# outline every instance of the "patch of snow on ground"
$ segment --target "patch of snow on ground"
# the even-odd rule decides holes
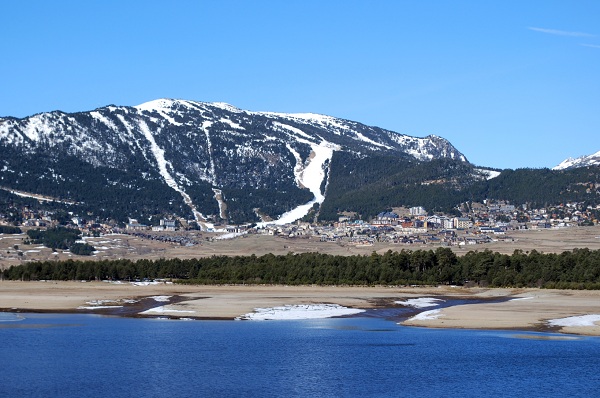
[[[225,234],[214,238],[216,240],[224,240],[233,239],[240,236],[247,234],[247,231],[243,231],[245,232],[234,232]]]
[[[320,189],[322,182],[326,176],[325,169],[325,165],[326,161],[330,161],[337,146],[326,141],[323,141],[318,145],[311,143],[312,153],[313,156],[308,160],[308,164],[303,168],[295,167],[294,171],[296,179],[302,186],[308,188],[314,196],[314,199],[307,203],[299,206],[281,215],[277,220],[267,223],[272,224],[281,225],[291,223],[305,216],[316,202],[320,204],[326,199]],[[266,224],[260,223],[259,227]]]
[[[418,308],[424,308],[433,306],[437,306],[440,302],[446,301],[445,300],[433,298],[417,298],[415,299],[407,299],[404,301],[395,301],[396,304]]]
[[[215,195],[214,196],[214,197],[218,204],[219,210],[219,215],[222,219],[226,219],[226,215],[224,211],[224,204],[225,204],[222,198],[222,190],[214,188],[212,190]]]
[[[142,120],[139,125],[141,131],[151,145],[151,150],[157,163],[159,168],[159,172],[169,187],[180,193],[186,203],[191,209],[197,222],[201,222],[204,218],[193,203],[190,196],[180,187],[168,171],[167,167],[168,163],[165,158],[163,149],[159,147],[146,123],[145,124]]]
[[[336,304],[307,304],[305,305],[289,305],[267,308],[256,308],[255,312],[242,315],[235,319],[242,320],[271,320],[316,319],[328,318],[340,316],[358,314],[366,310],[343,307]]]
[[[273,124],[274,126],[291,132],[308,140],[314,140],[314,137],[311,136],[305,133],[301,130],[295,127],[280,123],[281,122],[274,122]]]
[[[486,180],[489,180],[498,177],[501,173],[502,172],[492,170],[482,169],[477,169],[475,170],[479,172],[484,175],[485,175]]]
[[[183,124],[177,121],[166,112],[173,110],[173,105],[179,101],[168,100],[166,99],[157,99],[159,100],[150,101],[140,105],[133,107],[140,111],[148,111],[150,112],[155,111],[170,123],[177,126],[182,126]]]
[[[376,142],[369,138],[358,132],[355,132],[356,137],[360,140],[376,146],[385,148],[389,149],[393,149],[392,148],[386,145]]]
[[[69,201],[62,201],[54,198],[46,197],[41,195],[12,190],[4,188],[0,188],[11,193],[12,194],[22,197],[31,198],[33,198],[39,201],[52,202],[71,204],[75,204],[75,202]]]
[[[592,315],[575,316],[557,319],[549,320],[548,323],[551,326],[574,327],[597,326],[595,322],[600,322],[600,315],[596,314],[590,314]]]
[[[158,302],[169,302],[169,301],[172,296],[152,296],[148,298],[150,298]]]
[[[162,284],[162,282],[158,282],[154,281],[153,282],[147,281],[143,282],[129,282],[134,286],[146,286]]]
[[[348,126],[342,123],[342,120],[334,117],[320,114],[310,113],[292,113],[294,114],[286,113],[260,112],[254,112],[254,113],[269,117],[282,117],[304,122],[320,124],[321,126],[328,127],[334,127],[339,131],[332,131],[336,134],[340,134],[339,130],[350,130]]]
[[[99,309],[108,309],[119,308],[124,307],[121,305],[115,305],[111,306],[80,306],[76,308],[79,309],[92,310]]]
[[[114,122],[103,115],[100,112],[94,111],[89,113],[91,116],[99,121],[104,124],[112,130],[114,131],[118,131],[118,127],[114,124]]]
[[[527,297],[523,297],[515,298],[508,301],[516,301],[532,299],[534,298],[533,296],[529,296]]]
[[[218,121],[225,124],[226,124],[235,129],[244,129],[242,126],[237,123],[236,123],[229,119],[223,118],[222,118]]]
[[[175,313],[195,313],[195,311],[187,310],[181,310],[171,309],[167,307],[169,306],[161,306],[159,307],[153,308],[142,312],[139,314],[154,314]]]
[[[441,314],[439,309],[435,309],[433,310],[425,311],[409,319],[408,321],[425,320],[433,320],[438,318],[443,315]]]

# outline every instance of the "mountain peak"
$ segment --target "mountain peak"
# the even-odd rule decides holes
[[[597,165],[600,165],[600,151],[590,155],[586,155],[576,158],[569,157],[553,168],[553,170],[562,170],[578,168]]]
[[[451,159],[468,163],[463,155],[446,140],[438,136],[414,137],[344,119],[313,113],[283,113],[246,111],[222,102],[201,102],[178,99],[161,98],[133,106],[108,106],[91,111],[65,114],[60,112],[44,113],[21,119],[5,119],[0,125],[0,145],[7,160],[0,167],[27,175],[26,188],[19,174],[3,174],[3,185],[50,193],[59,189],[67,194],[78,191],[75,201],[89,203],[103,200],[123,209],[134,199],[141,192],[147,192],[144,197],[151,196],[155,206],[172,214],[191,214],[208,227],[210,219],[228,219],[236,222],[255,221],[264,216],[283,222],[304,217],[324,202],[333,164],[337,165],[341,156],[349,156],[353,159],[397,158],[399,162],[419,160]],[[86,183],[88,188],[81,190],[78,183]],[[21,160],[27,158],[34,159],[23,165]],[[98,193],[106,191],[109,199]],[[89,180],[96,184],[92,189]]]

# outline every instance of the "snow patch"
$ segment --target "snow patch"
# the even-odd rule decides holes
[[[363,141],[376,146],[381,147],[388,149],[393,149],[392,147],[382,144],[372,140],[369,138],[358,132],[355,132],[356,137],[361,141]]]
[[[154,308],[142,312],[139,314],[155,314],[174,313],[195,313],[195,311],[187,310],[181,310],[173,309],[168,306],[162,306]]]
[[[235,319],[239,320],[283,320],[318,319],[357,314],[366,310],[343,307],[336,304],[308,304],[306,305],[289,305],[267,308],[255,308],[255,312],[245,314]]]
[[[441,314],[439,309],[435,309],[433,310],[425,311],[415,316],[408,319],[408,321],[431,320],[435,320],[444,315]]]
[[[396,304],[418,308],[424,308],[439,305],[439,302],[444,302],[445,300],[434,298],[417,298],[413,299],[407,299],[403,301],[395,301]]]
[[[243,231],[245,232],[234,232],[225,234],[214,238],[216,240],[224,240],[233,239],[237,237],[242,236],[247,234],[247,231]]]
[[[164,150],[158,146],[150,130],[144,121],[140,121],[139,126],[141,131],[151,145],[151,151],[159,167],[159,172],[169,187],[180,193],[184,200],[184,201],[191,209],[197,222],[201,222],[205,219],[193,203],[191,198],[177,183],[168,171],[167,166],[171,164],[165,160]]]
[[[225,124],[226,124],[235,129],[244,129],[242,126],[228,119],[222,118],[218,121]]]
[[[106,309],[122,308],[124,306],[120,305],[113,305],[111,306],[80,306],[76,308],[78,309],[87,310]]]
[[[222,191],[219,189],[213,188],[212,190],[215,195],[214,196],[214,197],[218,204],[219,210],[219,215],[222,219],[226,219],[225,208],[225,203],[222,198]]]
[[[258,224],[259,227],[263,227],[268,224],[282,225],[291,223],[307,215],[310,210],[315,203],[322,204],[325,198],[324,193],[321,192],[321,185],[326,176],[326,163],[330,161],[334,151],[340,148],[336,145],[323,140],[320,144],[310,143],[312,149],[312,153],[307,161],[306,165],[299,164],[297,160],[301,160],[300,155],[290,147],[288,147],[296,159],[297,163],[294,169],[295,181],[302,187],[308,188],[314,196],[314,199],[283,214],[276,220],[272,222]]]
[[[547,321],[550,326],[573,327],[580,327],[599,326],[595,324],[600,321],[600,315],[596,314],[589,314],[591,315],[575,316],[551,320]]]
[[[482,175],[485,176],[486,180],[489,180],[498,177],[501,173],[502,172],[492,170],[484,169],[478,168],[480,169],[474,169]]]
[[[153,301],[162,302],[169,302],[169,301],[172,296],[152,296],[148,298],[155,300]]]
[[[523,297],[515,298],[508,301],[517,301],[533,299],[535,297],[531,296],[527,296],[529,297]]]
[[[551,170],[562,170],[572,168],[583,167],[592,165],[596,165],[600,164],[600,151],[590,155],[586,155],[575,159],[570,157],[565,160],[558,165]]]

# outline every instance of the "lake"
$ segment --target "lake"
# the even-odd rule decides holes
[[[483,396],[530,397],[566,396],[573,397],[597,396],[600,383],[600,338],[516,331],[439,330],[405,327],[383,317],[361,315],[344,318],[274,321],[195,321],[132,318],[71,314],[22,314],[0,313],[0,397],[286,397],[291,396],[340,397],[432,397],[448,396],[477,397]]]

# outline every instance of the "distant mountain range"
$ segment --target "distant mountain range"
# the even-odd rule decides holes
[[[480,199],[506,190],[506,186],[498,188],[491,181],[507,181],[502,171],[473,166],[450,142],[438,136],[414,137],[352,121],[316,114],[290,114],[245,111],[227,104],[161,99],[133,107],[108,106],[87,112],[65,113],[59,111],[43,113],[20,119],[10,117],[0,118],[0,203],[8,204],[23,201],[37,205],[40,197],[55,198],[55,202],[44,200],[45,206],[66,208],[73,212],[122,221],[129,217],[148,219],[165,215],[194,219],[205,229],[212,228],[215,223],[270,222],[290,222],[301,218],[331,220],[343,211],[354,211],[366,217],[386,208],[402,205],[423,205],[432,210],[451,210],[464,201]]]
[[[558,165],[553,168],[553,170],[563,170],[583,167],[592,166],[596,166],[600,165],[600,151],[591,155],[587,155],[576,158],[569,158],[565,160]]]

